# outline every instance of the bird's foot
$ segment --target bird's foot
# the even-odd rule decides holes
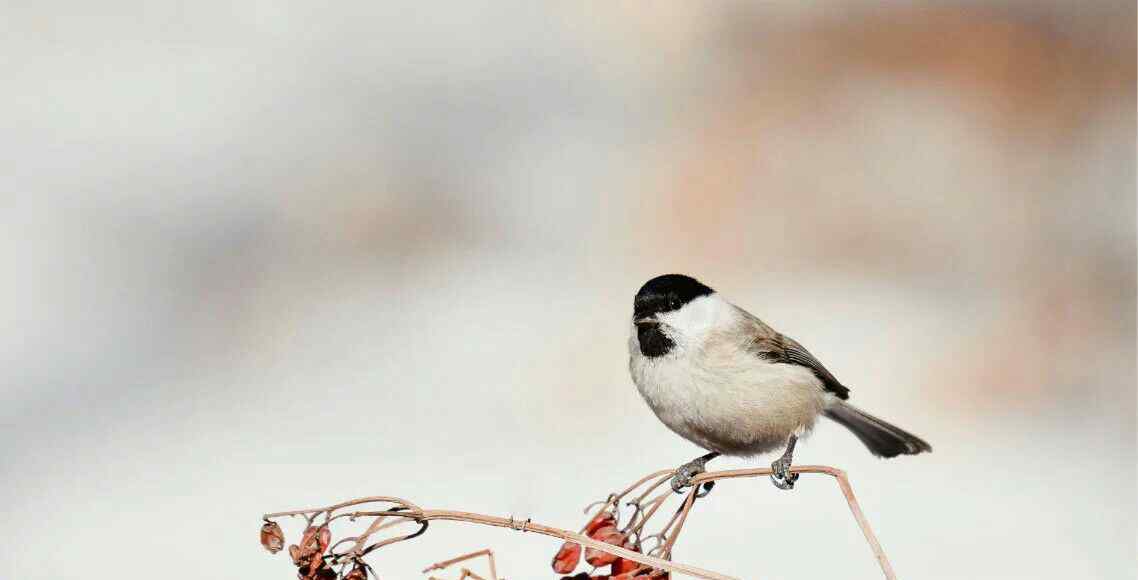
[[[778,459],[771,464],[771,468],[773,472],[770,476],[772,483],[778,488],[784,490],[792,490],[800,474],[790,472],[791,462],[791,458],[784,456]]]
[[[701,457],[683,464],[677,468],[671,482],[671,487],[675,493],[681,493],[685,488],[692,486],[692,479],[696,476],[705,472],[705,467],[708,460]],[[710,490],[710,486],[705,486],[705,494]]]

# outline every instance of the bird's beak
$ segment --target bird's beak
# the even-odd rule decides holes
[[[658,322],[653,316],[645,317],[634,319],[634,325],[656,324]]]

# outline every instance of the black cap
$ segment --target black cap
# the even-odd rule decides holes
[[[677,310],[695,298],[714,293],[712,289],[692,277],[681,274],[669,274],[656,277],[645,283],[637,293],[634,302],[634,318],[640,318],[650,316],[657,313]]]

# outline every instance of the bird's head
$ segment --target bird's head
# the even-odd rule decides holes
[[[682,274],[667,274],[653,278],[644,284],[637,293],[634,300],[634,324],[656,322],[657,315],[678,310],[697,298],[715,293],[712,289],[693,278]]]
[[[657,356],[671,351],[675,339],[682,339],[692,322],[686,314],[693,314],[702,319],[702,308],[686,308],[694,302],[700,302],[700,298],[713,296],[716,292],[692,277],[680,274],[668,274],[656,277],[645,283],[636,294],[634,301],[633,323],[635,327],[641,352],[646,356]]]

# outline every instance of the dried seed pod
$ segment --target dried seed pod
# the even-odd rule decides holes
[[[589,565],[598,567],[610,564],[618,557],[600,550],[592,548],[587,548],[585,552],[585,557],[586,561]]]
[[[323,578],[330,572],[332,573],[332,579],[335,580],[336,575],[327,565],[321,556],[317,554],[315,554],[309,566],[309,577],[314,579]]]
[[[554,572],[562,574],[567,574],[573,571],[578,565],[581,555],[582,549],[580,545],[566,541],[555,555],[552,561],[552,567]]]
[[[615,576],[630,572],[634,572],[642,567],[642,565],[634,561],[621,558],[617,558],[612,564],[611,571],[612,575]]]
[[[271,553],[275,554],[283,549],[285,539],[282,531],[279,525],[275,522],[266,521],[261,528],[260,533],[260,541],[262,546]]]
[[[346,576],[344,576],[344,580],[367,580],[368,576],[367,570],[365,566],[362,562],[356,562],[356,563]]]
[[[317,540],[319,553],[323,554],[327,549],[331,542],[331,530],[325,525],[320,527],[317,533]]]
[[[593,566],[604,566],[612,563],[619,557],[592,547],[585,550],[585,556],[586,562]],[[614,528],[610,527],[606,528],[602,528],[595,533],[593,538],[602,542],[617,546],[623,546],[625,540],[625,536]]]
[[[615,526],[611,525],[607,525],[596,528],[592,532],[585,534],[593,539],[600,540],[604,537],[614,532],[618,531]]]
[[[307,576],[299,576],[304,572],[302,570],[298,572],[298,576],[307,580],[337,580],[338,576],[336,572],[321,560],[318,562],[318,566],[310,570]]]
[[[593,533],[603,527],[615,526],[616,522],[614,514],[607,511],[603,511],[594,516],[586,526],[584,533],[586,536],[593,537]]]
[[[314,553],[318,549],[319,541],[317,537],[320,528],[313,526],[309,526],[303,533],[299,546],[303,553]]]
[[[328,575],[322,568],[327,566],[323,561],[322,557],[331,540],[331,534],[327,526],[309,526],[305,531],[296,552],[290,547],[290,552],[296,565],[301,568],[300,573],[302,578],[314,579],[323,577]],[[306,575],[304,570],[306,566],[308,570]],[[335,578],[334,570],[331,577]]]

